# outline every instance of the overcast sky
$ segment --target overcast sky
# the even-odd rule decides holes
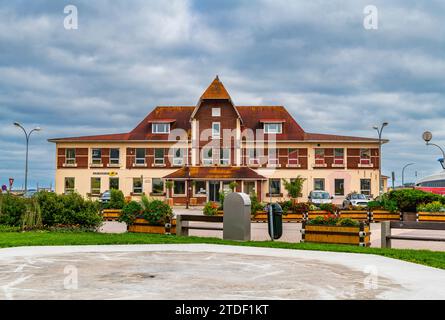
[[[417,164],[406,172],[406,181],[414,180],[415,169],[420,177],[440,170],[438,149],[426,147],[421,138],[422,132],[427,129],[433,132],[435,142],[445,147],[445,1],[437,1],[287,1],[172,1],[122,0],[76,1],[0,0],[0,184],[7,183],[8,177],[14,177],[19,188],[23,182],[25,151],[24,134],[11,124],[17,120],[29,128],[41,125],[43,132],[31,136],[30,159],[30,187],[49,185],[53,180],[55,168],[55,146],[45,140],[54,137],[127,132],[157,105],[194,105],[203,91],[218,74],[237,105],[283,104],[306,131],[372,137],[377,136],[372,126],[387,120],[391,125],[384,130],[384,137],[391,140],[384,148],[383,173],[388,175],[395,171],[400,183],[401,167],[410,161]],[[367,30],[363,27],[364,7],[370,4],[378,7],[378,30]],[[65,30],[64,25],[64,7],[70,3],[78,7],[78,30]]]

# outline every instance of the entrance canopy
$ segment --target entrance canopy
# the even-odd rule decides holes
[[[184,167],[164,177],[164,179],[171,180],[187,180],[191,179],[196,180],[262,180],[267,180],[264,176],[260,175],[253,170],[247,167]]]

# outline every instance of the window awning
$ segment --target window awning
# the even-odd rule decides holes
[[[268,180],[264,177],[253,170],[247,167],[184,167],[164,177],[164,179],[171,180],[226,180],[230,181],[239,180]]]

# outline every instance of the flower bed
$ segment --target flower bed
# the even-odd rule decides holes
[[[363,222],[358,222],[348,218],[339,218],[331,214],[323,217],[319,216],[311,221],[304,221],[301,229],[302,237],[301,242],[325,243],[340,244],[347,244],[361,246],[370,246],[370,234],[371,236],[369,225],[367,225]]]
[[[418,222],[419,221],[442,222],[445,222],[445,205],[438,201],[431,202],[433,203],[419,205],[417,208],[418,212],[416,216]]]
[[[130,232],[141,233],[162,234],[176,234],[176,219],[173,219],[171,224],[171,228],[167,228],[166,226],[157,226],[151,225],[148,221],[143,218],[137,218],[132,225],[129,225],[127,229],[129,233]]]

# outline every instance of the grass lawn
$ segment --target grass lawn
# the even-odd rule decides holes
[[[437,252],[426,250],[390,249],[372,248],[368,248],[344,245],[319,244],[311,243],[294,243],[263,241],[240,242],[223,240],[216,238],[188,237],[179,237],[172,235],[161,235],[136,233],[114,234],[105,234],[89,232],[62,232],[35,231],[31,232],[0,232],[0,248],[24,246],[41,246],[74,245],[139,244],[166,244],[197,243],[216,244],[290,249],[343,252],[367,254],[375,254],[425,265],[442,269],[445,269],[445,252]]]

